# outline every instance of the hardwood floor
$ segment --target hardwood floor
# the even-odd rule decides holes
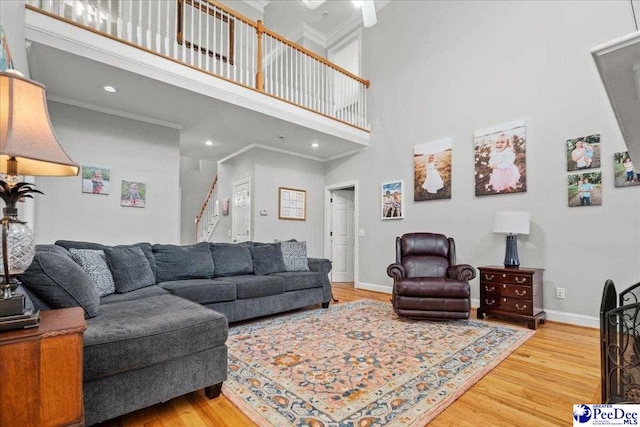
[[[429,426],[555,426],[572,424],[572,405],[576,403],[598,403],[600,375],[599,330],[551,322],[547,322],[538,328],[535,335],[519,348],[432,421]],[[255,425],[223,396],[212,400],[206,399],[203,390],[105,422],[102,426],[117,427],[227,427],[250,426]],[[390,295],[354,289],[351,284],[336,283],[333,288],[335,296],[341,303],[365,298],[389,302]],[[490,318],[489,322],[499,322]]]

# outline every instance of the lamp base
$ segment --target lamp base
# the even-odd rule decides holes
[[[25,311],[25,300],[24,295],[14,295],[9,298],[0,299],[0,318],[7,316],[14,316],[23,314]]]
[[[506,250],[504,264],[505,268],[518,268],[520,264],[518,255],[517,246],[517,242],[516,235],[506,235]]]

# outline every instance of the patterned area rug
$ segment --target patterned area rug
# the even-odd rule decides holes
[[[257,322],[232,328],[227,342],[229,349],[229,376],[223,387],[223,393],[250,418],[260,426],[363,426],[424,426],[530,337],[534,331],[470,320],[442,322],[418,321],[399,318],[393,312],[389,303],[362,300]]]

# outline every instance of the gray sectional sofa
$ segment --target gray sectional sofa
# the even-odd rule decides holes
[[[217,397],[227,374],[227,349],[228,323],[245,320],[318,304],[327,308],[331,299],[330,260],[307,258],[294,250],[292,255],[285,250],[291,243],[264,244],[251,242],[242,244],[204,243],[189,246],[139,244],[110,246],[87,242],[59,241],[54,245],[38,245],[33,263],[20,278],[25,293],[35,308],[42,310],[75,306],[84,307],[87,326],[84,336],[84,396],[86,425],[90,425],[203,388],[209,398]]]

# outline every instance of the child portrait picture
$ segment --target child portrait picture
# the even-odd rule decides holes
[[[602,205],[602,176],[600,171],[597,172],[570,174],[568,176],[568,207]]]
[[[400,219],[404,217],[403,202],[403,181],[394,181],[396,182],[383,183],[381,187],[381,193],[382,219]]]
[[[82,192],[86,193],[108,195],[110,191],[110,171],[108,168],[91,166],[86,166],[82,165]]]
[[[526,120],[519,120],[474,132],[475,164],[475,196],[483,196],[487,195],[526,192]]]
[[[124,181],[124,179],[121,183],[121,206],[128,207],[133,207],[144,208],[146,199],[146,184],[141,182]]]
[[[573,171],[594,168],[598,168],[601,166],[600,155],[600,134],[595,134],[571,139],[566,141],[567,171]]]
[[[442,139],[414,146],[414,201],[422,201],[440,199],[451,199],[451,184],[452,142],[451,138]]]
[[[628,152],[618,152],[614,154],[614,167],[615,187],[622,187],[640,185],[640,172],[635,167],[629,156]]]

